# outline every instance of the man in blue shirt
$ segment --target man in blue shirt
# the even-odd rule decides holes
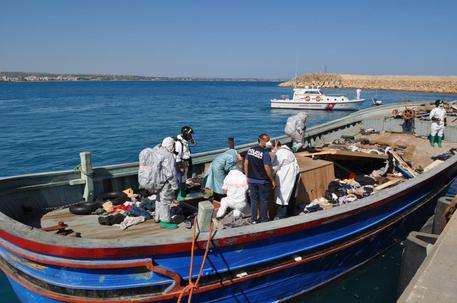
[[[258,218],[257,219],[258,214],[257,207],[260,206],[261,222],[267,222],[268,220],[267,214],[269,193],[271,188],[275,189],[275,183],[272,172],[271,163],[271,159],[268,151],[265,149],[267,144],[270,140],[269,134],[261,134],[258,138],[258,146],[249,149],[246,155],[244,166],[245,173],[248,178],[248,182],[251,205],[252,223],[256,225]]]

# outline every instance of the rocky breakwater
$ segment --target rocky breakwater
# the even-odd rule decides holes
[[[303,75],[282,83],[281,82],[280,86],[302,87],[307,86],[317,86],[327,88],[354,88],[380,90],[390,90],[413,91],[440,93],[457,94],[457,76],[424,76],[392,75],[362,75],[342,74],[320,73],[312,73]]]

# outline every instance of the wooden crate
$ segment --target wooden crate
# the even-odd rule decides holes
[[[297,190],[298,191],[296,199],[297,203],[308,203],[317,198],[323,197],[328,187],[328,184],[335,179],[334,167],[333,162],[322,160],[313,160],[306,157],[298,157],[297,158],[300,168],[300,178]]]

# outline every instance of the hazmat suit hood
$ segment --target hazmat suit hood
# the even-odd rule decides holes
[[[165,148],[165,149],[171,153],[173,153],[174,147],[174,142],[173,138],[169,137],[165,137],[167,138],[164,138],[161,144],[161,146]]]

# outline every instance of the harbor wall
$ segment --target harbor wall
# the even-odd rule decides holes
[[[311,73],[302,75],[280,84],[280,86],[300,87],[309,86],[317,86],[325,88],[355,88],[375,90],[392,90],[407,91],[428,92],[452,94],[457,94],[457,76],[421,76],[399,75],[367,75],[345,74],[319,73]]]

